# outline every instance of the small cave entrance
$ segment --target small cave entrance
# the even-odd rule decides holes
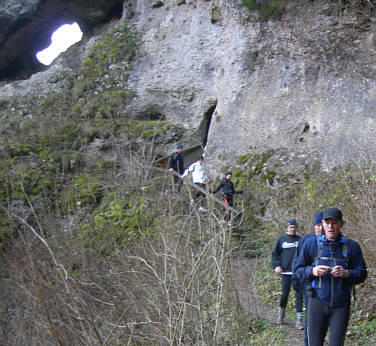
[[[203,153],[208,139],[208,134],[213,115],[217,106],[217,100],[210,102],[207,109],[203,114],[203,118],[196,132],[190,142],[190,146],[184,147],[183,151],[185,167],[187,168],[190,164],[197,161]],[[158,116],[163,118],[162,114],[154,110],[149,110],[142,113],[138,114],[137,119],[153,118]],[[166,169],[169,156],[158,157],[155,163],[156,166],[162,168]]]
[[[201,145],[204,149],[207,143],[208,135],[208,134],[210,126],[212,119],[212,117],[217,106],[217,101],[214,101],[207,110],[204,114],[203,120],[202,121],[199,127],[198,132],[199,135],[202,140],[201,141]]]
[[[187,164],[197,161],[202,154],[207,143],[208,138],[208,134],[213,115],[217,106],[217,100],[210,102],[208,108],[203,114],[203,118],[196,132],[195,138],[199,144],[193,146],[184,152],[185,162],[186,160]]]

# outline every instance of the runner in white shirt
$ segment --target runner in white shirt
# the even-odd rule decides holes
[[[190,172],[192,176],[192,180],[194,184],[203,189],[207,188],[206,187],[207,177],[205,168],[204,163],[204,158],[205,157],[201,156],[198,161],[191,164],[185,171],[182,176],[183,177],[187,176]],[[204,197],[205,195],[204,193],[199,190],[201,189],[196,189],[196,190],[194,194],[194,199],[197,200],[201,201],[203,199],[199,197]],[[199,208],[200,211],[203,211],[204,209],[201,204]],[[194,203],[194,200],[191,200],[191,203]]]

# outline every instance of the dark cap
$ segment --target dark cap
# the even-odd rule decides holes
[[[232,172],[227,172],[225,175],[225,177],[228,175],[233,175]]]
[[[286,228],[287,228],[292,225],[298,226],[297,225],[297,223],[295,219],[290,219],[292,220],[288,220],[286,223]]]
[[[318,225],[323,219],[323,211],[319,212],[314,214],[314,226]]]
[[[341,210],[340,210],[336,208],[329,208],[325,210],[324,209],[323,216],[323,220],[328,219],[333,219],[338,221],[342,221],[342,214]]]
[[[181,145],[180,143],[176,145],[176,149],[183,149],[182,143]]]

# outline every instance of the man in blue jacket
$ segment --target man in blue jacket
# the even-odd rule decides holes
[[[314,232],[305,235],[300,238],[293,262],[292,267],[293,275],[293,287],[295,287],[294,285],[297,285],[299,289],[303,291],[304,303],[307,311],[308,300],[307,293],[307,285],[311,283],[301,282],[296,276],[296,261],[306,240],[313,237],[314,238],[323,234],[324,232],[322,223],[323,211],[321,211],[314,214]],[[304,324],[304,342],[305,346],[308,346],[307,325],[307,317]]]
[[[358,243],[343,236],[341,230],[344,224],[341,211],[336,208],[328,208],[323,213],[323,219],[324,235],[307,239],[295,263],[296,275],[303,281],[312,281],[308,304],[307,319],[308,345],[313,346],[322,346],[328,329],[330,329],[330,336],[329,345],[334,346],[342,346],[344,343],[350,312],[351,294],[352,286],[364,282],[367,276],[367,270],[361,249]]]

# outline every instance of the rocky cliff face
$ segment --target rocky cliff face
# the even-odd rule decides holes
[[[335,12],[336,6],[326,1],[304,2],[289,2],[281,18],[262,22],[247,10],[239,8],[236,1],[188,1],[182,4],[169,2],[158,8],[152,8],[146,3],[138,2],[134,20],[139,31],[144,33],[143,57],[132,75],[131,86],[138,90],[139,95],[130,106],[132,111],[154,105],[162,108],[167,117],[184,124],[189,130],[198,129],[211,107],[215,105],[210,127],[206,150],[211,161],[218,162],[225,160],[233,161],[234,157],[254,151],[261,152],[271,149],[281,153],[285,160],[300,156],[303,162],[317,159],[327,168],[354,160],[358,160],[360,151],[374,157],[372,150],[375,127],[375,24],[349,13],[341,15]],[[218,18],[213,18],[216,11]]]
[[[251,153],[262,153],[269,150],[273,153],[274,162],[290,163],[294,169],[318,161],[323,170],[347,163],[375,157],[374,133],[376,129],[376,24],[373,18],[362,12],[338,12],[338,3],[329,1],[288,1],[281,16],[262,20],[258,14],[240,6],[238,0],[165,0],[161,1],[131,0],[125,2],[121,21],[128,21],[137,33],[140,43],[137,58],[122,82],[136,95],[122,107],[121,116],[139,119],[156,114],[184,128],[185,133],[180,140],[187,146],[199,144],[205,145],[208,164],[218,172],[220,167],[231,167],[239,156]],[[0,86],[0,100],[5,101],[11,93],[13,97],[27,85],[28,90],[42,87],[28,80]],[[40,74],[38,79],[43,81],[43,89],[62,83],[60,76],[58,84],[52,77],[56,71],[67,71],[65,59],[61,58],[44,73],[50,77],[51,83]],[[174,147],[172,143],[164,148],[167,154]],[[99,37],[93,37],[87,44],[92,45]],[[70,65],[69,74],[79,67]]]

